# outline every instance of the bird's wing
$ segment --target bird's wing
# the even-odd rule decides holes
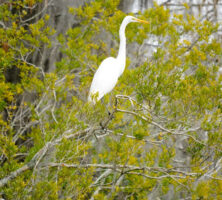
[[[104,95],[108,93],[113,89],[117,82],[119,74],[118,67],[118,63],[116,59],[112,57],[109,57],[103,61],[97,70],[93,78],[89,94],[89,100],[91,100],[91,95],[96,94],[98,91],[98,96],[97,100],[100,100]]]

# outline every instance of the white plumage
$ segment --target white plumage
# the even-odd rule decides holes
[[[109,57],[102,61],[93,78],[89,93],[88,100],[89,101],[95,103],[100,100],[103,96],[111,91],[115,86],[117,82],[119,77],[123,72],[125,68],[126,56],[126,44],[125,29],[127,25],[131,22],[134,22],[149,23],[131,16],[126,16],[123,21],[120,27],[119,31],[120,41],[120,45],[118,54],[117,58]]]

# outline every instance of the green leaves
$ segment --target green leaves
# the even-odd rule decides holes
[[[214,37],[218,29],[218,25],[206,20],[202,21],[188,14],[182,15],[173,14],[168,10],[155,4],[154,7],[144,12],[139,18],[149,21],[148,25],[132,23],[126,28],[127,44],[127,68],[119,79],[116,88],[109,94],[104,96],[103,100],[93,105],[86,102],[89,88],[93,75],[103,59],[109,56],[116,56],[119,45],[119,27],[126,14],[118,10],[119,0],[96,0],[77,8],[69,8],[69,11],[78,22],[64,34],[58,35],[56,43],[53,36],[55,32],[48,23],[51,16],[46,15],[32,21],[27,19],[34,14],[29,8],[36,5],[42,1],[28,0],[0,4],[0,19],[6,27],[0,26],[0,63],[2,67],[0,73],[0,110],[2,114],[0,121],[2,133],[0,137],[1,154],[0,163],[2,167],[0,173],[1,178],[5,178],[28,163],[29,170],[9,180],[2,190],[7,199],[63,199],[121,199],[126,197],[130,199],[146,199],[154,194],[162,198],[174,191],[173,198],[214,198],[221,195],[220,170],[219,165],[221,157],[221,115],[222,109],[221,76],[219,72],[222,48],[220,41]],[[47,51],[47,48],[54,47],[55,43],[61,53],[59,62],[55,63],[56,71],[45,73],[41,68],[44,64],[35,65],[31,59],[37,52]],[[9,71],[17,70],[18,79],[13,82],[6,76]],[[153,38],[156,43],[144,48],[151,43]],[[14,12],[8,11],[10,5]],[[133,51],[134,45],[138,49]],[[144,39],[150,39],[149,43]]]

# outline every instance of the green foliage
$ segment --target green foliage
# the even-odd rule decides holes
[[[0,107],[1,117],[0,152],[2,156],[0,174],[1,180],[28,163],[29,169],[18,175],[1,188],[0,194],[7,199],[91,199],[125,199],[147,199],[151,193],[163,199],[173,191],[172,198],[177,199],[188,197],[195,199],[220,199],[222,186],[220,173],[211,169],[221,164],[222,97],[221,88],[222,75],[218,73],[221,61],[222,46],[220,42],[212,37],[218,31],[218,25],[207,20],[201,21],[193,16],[171,14],[169,10],[157,5],[141,14],[140,18],[149,21],[150,25],[129,24],[126,31],[128,45],[134,42],[141,45],[147,37],[156,37],[159,45],[151,57],[132,69],[126,69],[112,93],[104,97],[102,102],[92,105],[86,102],[88,91],[94,72],[105,57],[117,54],[119,39],[118,30],[121,22],[125,15],[118,7],[120,0],[97,0],[78,8],[69,8],[69,12],[81,23],[77,26],[69,29],[65,35],[58,35],[57,39],[61,47],[62,59],[56,63],[56,70],[51,73],[42,74],[40,67],[28,62],[27,58],[43,47],[47,49],[53,45],[52,36],[55,32],[47,22],[51,16],[44,15],[34,21],[25,21],[34,15],[27,7],[42,4],[38,0],[15,1],[11,0],[0,5],[0,19],[6,27],[0,27],[0,63],[2,67],[0,73]],[[17,81],[12,83],[6,78],[10,70],[19,70]],[[185,142],[185,148],[181,151],[177,146],[180,141]],[[113,47],[111,50],[107,38],[113,39]],[[24,100],[28,93],[35,100]],[[177,156],[186,153],[184,161]],[[9,5],[15,12],[9,12]],[[126,66],[130,65],[129,57]]]

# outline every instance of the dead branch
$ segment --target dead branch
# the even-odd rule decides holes
[[[145,117],[135,112],[126,110],[118,109],[116,109],[117,112],[121,112],[133,115],[138,117],[145,121],[146,121],[151,124],[157,127],[161,130],[167,133],[169,133],[175,135],[182,135],[188,137],[192,139],[196,142],[200,144],[204,145],[206,144],[201,141],[197,140],[196,138],[191,135],[186,134],[186,132],[190,132],[187,130],[184,132],[175,132],[166,128],[154,121],[150,118]],[[191,132],[194,130],[192,129],[189,131]]]
[[[11,173],[6,177],[1,179],[0,182],[0,187],[2,187],[6,185],[9,181],[15,178],[26,171],[29,170],[33,169],[42,157],[42,155],[45,155],[48,149],[49,149],[60,142],[65,138],[68,139],[72,139],[81,136],[86,135],[89,131],[92,132],[93,132],[97,129],[91,129],[87,128],[87,129],[80,131],[77,132],[72,134],[67,134],[69,133],[75,130],[69,130],[65,132],[64,133],[61,137],[52,141],[46,143],[43,148],[40,149],[33,157],[30,162],[29,162],[20,168]]]

